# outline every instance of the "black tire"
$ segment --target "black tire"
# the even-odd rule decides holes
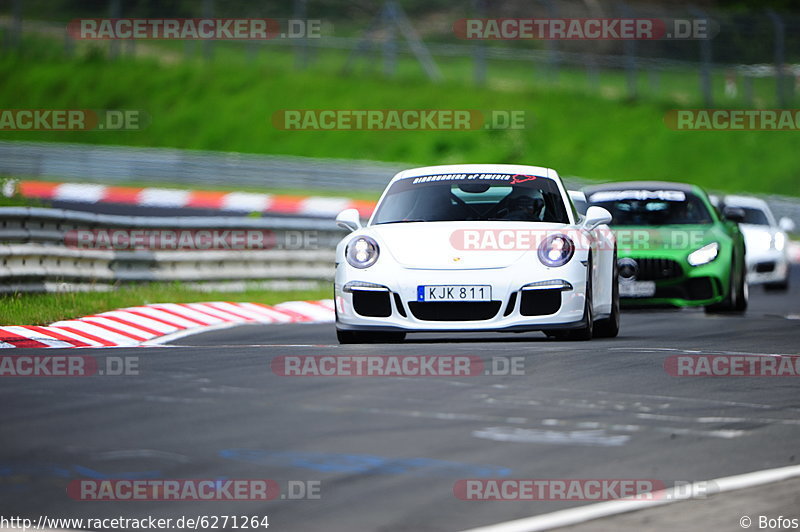
[[[613,261],[614,264],[612,278],[612,305],[610,317],[595,321],[593,335],[596,338],[614,338],[618,336],[620,325],[620,309],[619,282],[617,266],[617,255],[615,250]]]
[[[353,331],[349,331],[341,330],[337,329],[336,331],[338,342],[341,344],[352,344],[365,343],[362,338],[357,332]]]
[[[747,283],[745,265],[741,264],[741,273],[737,289],[737,296],[733,311],[736,312],[743,313],[747,310],[749,302],[749,286]]]
[[[731,276],[729,293],[724,300],[716,304],[705,306],[706,313],[720,313],[743,312],[747,309],[749,298],[749,288],[746,282],[745,264],[741,263],[739,269],[739,273]]]
[[[337,329],[337,338],[340,344],[363,344],[386,343],[397,343],[402,342],[405,338],[406,334],[402,332],[359,331],[350,331]]]

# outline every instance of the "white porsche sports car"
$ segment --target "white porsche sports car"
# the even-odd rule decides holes
[[[788,254],[788,233],[795,229],[795,224],[791,219],[784,217],[777,222],[768,204],[764,200],[754,197],[729,195],[721,199],[725,207],[742,209],[743,218],[739,225],[746,241],[747,282],[752,285],[761,283],[769,290],[787,290],[790,277],[790,262]]]
[[[337,335],[340,343],[401,342],[407,332],[542,331],[555,338],[580,340],[616,336],[620,327],[615,238],[606,225],[612,217],[605,209],[591,206],[584,217],[578,214],[557,173],[549,168],[515,165],[467,164],[418,168],[400,172],[390,181],[367,225],[362,227],[356,209],[340,212],[336,223],[353,231],[338,244],[336,252],[335,294]]]

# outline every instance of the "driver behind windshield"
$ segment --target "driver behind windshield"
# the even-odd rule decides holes
[[[515,221],[540,221],[542,208],[544,207],[544,202],[542,198],[523,195],[510,200],[509,207],[509,212],[505,219]]]

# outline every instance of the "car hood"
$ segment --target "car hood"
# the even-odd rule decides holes
[[[509,266],[522,258],[527,253],[536,253],[536,247],[532,250],[519,246],[509,249],[501,249],[492,246],[488,232],[497,237],[499,231],[513,231],[515,235],[519,233],[528,232],[537,237],[571,227],[561,224],[499,221],[477,222],[411,222],[375,225],[368,228],[368,233],[374,236],[381,246],[381,252],[389,252],[396,262],[406,268],[451,270],[501,268]],[[482,245],[474,245],[464,250],[464,231],[471,231],[480,235],[478,242],[489,243],[489,249]]]

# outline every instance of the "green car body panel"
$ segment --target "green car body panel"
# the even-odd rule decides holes
[[[712,223],[653,226],[649,225],[633,225],[615,226],[613,220],[610,225],[617,237],[618,259],[620,265],[626,264],[626,259],[633,259],[638,269],[636,281],[655,282],[655,293],[648,297],[621,297],[622,304],[626,306],[672,306],[683,307],[716,305],[728,298],[739,276],[744,274],[745,243],[737,223],[724,218],[711,203],[707,195],[701,188],[694,185],[663,182],[629,182],[587,188],[586,193],[591,203],[591,195],[600,190],[672,190],[676,187],[699,198],[709,211]],[[688,258],[691,253],[715,241],[720,245],[716,258],[705,264],[694,266],[690,264]]]

